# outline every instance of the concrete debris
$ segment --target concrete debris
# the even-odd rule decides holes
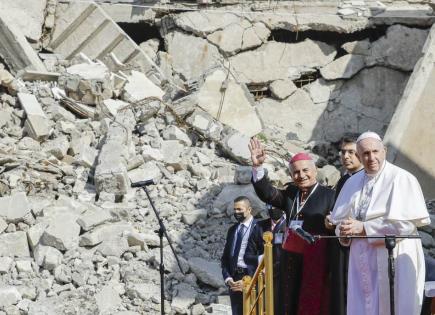
[[[286,99],[286,98],[294,93],[297,89],[296,85],[291,80],[287,79],[285,80],[277,80],[271,83],[269,86],[271,93],[272,96],[277,99],[280,100]]]
[[[364,68],[365,64],[365,57],[358,55],[354,55],[348,54],[333,61],[329,64],[322,68],[321,68],[320,72],[323,78],[327,80],[347,79],[351,78],[362,69]]]
[[[206,71],[220,66],[223,59],[216,46],[210,44],[207,40],[179,32],[171,32],[165,38],[165,42],[167,49],[172,61],[172,67],[175,73],[179,74],[185,81],[196,80]],[[190,46],[189,50],[183,49]]]
[[[66,71],[59,78],[59,84],[65,91],[68,97],[87,105],[95,105],[98,101],[102,101],[111,97],[112,95],[112,89],[109,70],[104,64],[98,64],[80,63],[72,66],[66,69]]]
[[[256,195],[251,183],[250,154],[247,147],[250,137],[257,136],[269,152],[265,165],[271,181],[282,187],[288,183],[287,157],[299,151],[312,152],[318,166],[318,181],[333,186],[340,176],[336,143],[345,132],[361,132],[369,129],[383,134],[393,123],[390,118],[399,112],[406,118],[405,125],[417,126],[401,144],[415,144],[415,134],[421,135],[421,125],[430,126],[431,83],[433,79],[433,30],[426,29],[431,18],[416,14],[399,17],[397,9],[414,7],[426,13],[434,11],[427,5],[345,0],[337,6],[326,3],[293,2],[298,16],[289,15],[284,3],[278,3],[272,10],[267,3],[253,3],[250,11],[243,14],[218,11],[157,12],[153,9],[118,6],[48,0],[36,0],[27,6],[25,0],[18,0],[1,12],[21,11],[16,15],[29,17],[19,21],[0,20],[0,86],[0,314],[75,314],[79,304],[82,314],[160,314],[159,264],[160,254],[159,224],[144,190],[131,188],[131,182],[154,180],[146,189],[166,227],[185,274],[181,274],[167,239],[163,238],[166,291],[164,304],[169,314],[232,314],[219,263],[226,232],[232,223],[233,200],[241,194],[251,199],[254,215],[266,217],[265,205]],[[434,227],[434,223],[420,229],[425,254],[435,257]],[[140,35],[133,24],[139,22],[145,37],[138,37],[138,46],[123,30],[133,36]],[[409,100],[420,103],[426,116],[420,117]],[[425,156],[420,153],[419,165],[430,173]],[[435,221],[435,201],[427,201],[431,217]],[[420,148],[431,147],[422,137]],[[317,42],[319,32],[329,35]],[[408,79],[414,88],[404,88]],[[128,23],[119,27],[114,20]],[[426,192],[430,194],[432,185],[426,185]],[[15,31],[17,25],[29,25]],[[238,4],[230,7],[238,12]]]
[[[31,209],[25,193],[21,192],[20,193],[16,193],[10,196],[0,197],[0,217],[3,217],[7,223],[18,223],[19,221],[23,221],[26,216],[30,211]]]
[[[227,73],[222,70],[216,70],[207,77],[198,94],[198,106],[206,111],[212,116],[222,123],[231,127],[250,137],[259,133],[262,128],[261,122],[256,113],[254,107],[255,103],[253,98],[244,84],[239,84]],[[239,120],[249,121],[249,124],[241,124]]]
[[[322,42],[306,39],[305,41],[293,44],[289,44],[270,41],[265,44],[256,50],[244,52],[230,58],[230,62],[235,72],[241,81],[248,84],[266,84],[276,80],[295,79],[300,77],[305,68],[319,68],[326,65],[332,61],[336,54],[335,48]]]
[[[130,76],[127,77],[127,82],[124,87],[122,93],[122,99],[127,102],[134,103],[150,98],[162,99],[164,92],[156,85],[144,74],[140,72],[136,71],[132,71]]]
[[[0,234],[0,256],[22,257],[26,257],[30,256],[26,233],[22,231],[12,232],[8,233]]]
[[[50,130],[50,122],[43,111],[41,106],[35,96],[31,94],[25,93],[18,93],[18,98],[20,102],[21,106],[26,114],[27,118],[25,124],[25,128],[30,137],[36,140],[42,140],[48,137]]]
[[[22,30],[16,23],[16,16],[12,17],[13,22],[10,22],[11,18],[4,18],[8,14],[2,9],[5,6],[10,7],[9,4],[4,3],[0,9],[2,13],[0,17],[0,54],[1,58],[12,72],[12,74],[16,74],[18,71],[26,69],[41,71],[47,71],[43,63],[38,57],[36,53],[26,39],[24,33],[23,35]],[[24,19],[24,23],[28,21],[28,19]],[[18,1],[24,4],[24,1]],[[40,2],[39,0],[34,2]]]
[[[216,262],[208,261],[202,258],[198,257],[191,257],[188,261],[190,267],[193,272],[199,280],[205,284],[209,285],[213,287],[218,288],[222,287],[225,285],[222,278],[220,264]]]
[[[246,20],[242,20],[240,24],[230,24],[222,30],[219,30],[207,36],[207,39],[214,44],[219,47],[223,54],[230,56],[242,51],[254,48],[259,46],[266,42],[270,34],[270,30],[262,23],[258,23],[252,24]]]

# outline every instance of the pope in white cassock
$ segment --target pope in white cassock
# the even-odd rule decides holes
[[[416,178],[408,172],[386,161],[386,150],[378,134],[371,132],[364,132],[357,140],[357,152],[364,166],[364,171],[353,175],[345,184],[339,195],[331,216],[331,221],[337,225],[336,234],[342,236],[359,235],[363,236],[392,234],[397,235],[417,235],[417,227],[431,223],[420,186]],[[343,239],[339,241],[344,245],[350,246],[350,253],[348,277],[347,314],[352,315],[390,315],[389,296],[388,267],[388,253],[383,239]],[[423,296],[425,272],[423,251],[420,239],[397,239],[397,244],[394,250],[395,265],[396,269],[395,278],[395,314],[402,315],[420,315]]]

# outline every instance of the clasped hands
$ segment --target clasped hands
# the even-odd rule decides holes
[[[242,292],[243,290],[243,280],[235,281],[234,281],[231,279],[227,281],[227,283],[231,291],[235,292],[239,291]]]
[[[339,226],[339,230],[340,236],[362,236],[366,235],[364,227],[363,222],[352,218],[349,218],[342,221],[341,222]]]

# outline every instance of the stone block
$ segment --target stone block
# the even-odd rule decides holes
[[[112,90],[109,70],[104,64],[88,63],[83,63],[79,64],[76,64],[66,69],[66,72],[59,77],[59,85],[64,88],[65,91],[69,97],[82,103],[88,105],[95,105],[98,97],[104,100],[111,98],[112,94]]]
[[[16,268],[19,273],[32,273],[33,271],[33,270],[32,266],[31,261],[27,260],[16,260]]]
[[[283,79],[285,80],[277,80],[271,83],[269,86],[272,96],[277,99],[281,100],[285,99],[295,92],[297,89],[296,85],[294,84],[292,80],[288,79]]]
[[[116,117],[118,113],[118,110],[124,108],[130,104],[121,100],[109,99],[102,101],[102,109],[103,113],[108,114],[112,117]]]
[[[158,149],[156,149],[148,145],[144,145],[141,149],[142,149],[142,155],[145,162],[150,161],[162,161],[164,157],[163,156],[162,152]]]
[[[66,155],[68,150],[70,146],[68,138],[64,135],[63,135],[51,140],[47,140],[49,141],[44,142],[42,146],[44,151],[54,156],[58,159],[61,160]]]
[[[205,209],[195,209],[197,210],[193,210],[187,211],[188,212],[182,214],[182,221],[186,224],[191,225],[195,223],[197,221],[201,219],[205,220],[207,217],[207,210]]]
[[[125,234],[126,237],[128,242],[128,244],[130,247],[135,246],[140,246],[142,250],[147,250],[148,248],[144,235],[140,233],[136,232],[130,232]]]
[[[162,99],[164,94],[163,90],[152,82],[144,73],[133,70],[130,76],[127,77],[127,82],[123,88],[122,97],[123,100],[130,103],[134,103],[140,101],[150,98]]]
[[[0,285],[0,308],[4,308],[13,305],[17,304],[22,298],[21,294],[19,292],[16,287],[2,285],[1,287]]]
[[[25,192],[20,192],[10,195],[11,196],[0,197],[0,217],[2,217],[9,223],[16,223],[24,220],[25,216],[30,212],[30,205],[26,196]],[[1,229],[1,223],[0,221],[0,231]]]
[[[44,232],[41,238],[41,243],[44,245],[53,247],[59,250],[64,251],[73,248],[78,245],[79,240],[80,226],[76,223],[77,215],[69,213],[58,213],[50,219],[49,225]]]
[[[101,241],[103,242],[97,246],[96,251],[101,253],[102,255],[106,257],[108,256],[121,257],[123,253],[127,251],[129,247],[127,240],[123,237],[114,237],[112,238]]]
[[[28,243],[26,233],[22,231],[17,231],[17,232],[1,234],[0,237],[0,256],[22,257],[26,257],[30,256]]]
[[[365,57],[360,55],[355,55],[349,54],[341,57],[333,61],[319,70],[323,78],[327,80],[348,79],[352,77],[362,69],[365,67]]]
[[[215,120],[207,113],[199,110],[195,110],[187,119],[186,122],[189,124],[200,133],[206,137],[212,140],[220,140],[223,127],[221,123]]]
[[[121,305],[122,301],[117,290],[114,288],[112,284],[107,284],[109,285],[104,286],[101,291],[96,294],[95,293],[95,298],[98,309],[100,313],[105,313],[109,311],[112,311],[116,309]]]
[[[133,227],[129,223],[123,222],[116,222],[118,223],[107,224],[94,228],[94,230],[86,233],[80,236],[80,246],[93,246],[98,244],[106,240],[118,237],[122,235],[126,232],[133,232]]]
[[[0,274],[4,274],[9,273],[10,270],[14,261],[12,258],[5,256],[4,257],[0,257]]]
[[[172,125],[167,127],[167,128],[163,130],[163,139],[168,140],[177,140],[187,146],[191,146],[192,142],[188,135],[182,130],[176,126]]]
[[[204,110],[214,117],[220,122],[231,127],[236,130],[250,137],[259,133],[262,129],[262,124],[255,110],[255,101],[245,84],[236,82],[232,77],[228,78],[227,72],[219,69],[208,75],[200,89],[198,95],[198,107]],[[251,122],[248,124],[240,124],[241,120]]]
[[[188,262],[191,270],[202,283],[209,285],[215,288],[219,288],[225,286],[222,276],[220,264],[217,262],[209,261],[199,257],[193,257],[188,260]]]
[[[171,308],[178,313],[183,314],[187,314],[190,307],[194,304],[197,293],[193,287],[185,283],[181,283],[173,287],[174,294],[171,305]]]
[[[50,123],[37,99],[34,95],[26,93],[18,93],[18,98],[20,102],[21,106],[26,114],[27,118],[25,124],[25,128],[30,137],[34,139],[39,141],[44,139],[48,137],[50,130]]]
[[[112,217],[108,211],[103,209],[98,208],[96,209],[92,209],[87,211],[77,219],[77,222],[81,227],[84,231],[89,231],[95,227],[104,223],[112,219]]]
[[[222,141],[222,147],[225,153],[227,153],[230,157],[239,162],[243,164],[247,164],[250,160],[250,152],[248,148],[249,140],[250,142],[250,137],[240,133],[236,132],[231,134],[226,135]]]

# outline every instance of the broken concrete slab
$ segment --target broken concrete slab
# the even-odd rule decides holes
[[[223,128],[222,124],[218,121],[214,120],[212,116],[206,112],[199,110],[195,110],[185,121],[189,124],[200,133],[206,137],[214,140],[218,140],[220,139]]]
[[[0,308],[4,308],[13,305],[17,304],[22,298],[21,294],[19,292],[16,287],[12,286],[9,286],[4,285],[0,286]]]
[[[69,66],[63,74],[59,78],[59,86],[63,87],[68,97],[87,105],[95,105],[98,99],[103,100],[111,98],[112,94],[112,89],[109,69],[104,64],[94,63],[82,63]]]
[[[287,137],[287,139],[294,139],[306,142],[310,141],[318,120],[323,113],[326,107],[326,104],[314,104],[309,95],[303,89],[298,89],[296,92],[282,102],[278,102],[274,100],[266,98],[262,99],[257,107],[258,112],[264,123],[269,128],[276,128],[282,135]]]
[[[29,2],[25,0],[18,0],[11,2],[0,2],[0,11],[5,19],[8,20],[9,24],[13,24],[16,28],[21,30],[26,38],[32,43],[37,43],[42,35],[43,23],[44,25],[45,12],[47,4],[47,0],[38,0]]]
[[[311,83],[304,86],[303,89],[308,92],[314,104],[326,103],[331,102],[339,95],[340,89],[342,85],[342,81],[326,81],[320,77],[319,79]]]
[[[293,94],[297,89],[296,85],[294,84],[292,80],[288,79],[283,79],[285,80],[277,80],[272,82],[269,86],[271,93],[272,97],[277,98],[275,99],[281,100],[285,99],[289,96]]]
[[[42,221],[30,227],[27,231],[27,236],[30,247],[33,251],[39,242],[41,237],[48,225],[48,221]]]
[[[174,125],[171,125],[164,129],[162,135],[164,140],[176,140],[182,143],[187,146],[191,146],[192,142],[188,135],[187,136],[186,132]]]
[[[230,56],[242,51],[254,48],[259,46],[266,42],[270,34],[270,30],[262,23],[258,23],[252,24],[246,20],[242,20],[242,22],[238,24],[230,24],[222,30],[219,30],[207,36],[208,40],[219,47],[223,54]]]
[[[174,294],[171,305],[171,308],[175,311],[181,314],[187,314],[188,310],[195,302],[197,294],[196,290],[192,286],[185,283],[180,283],[174,287]]]
[[[423,56],[417,63],[389,124],[385,134],[384,140],[388,147],[387,155],[388,159],[397,165],[406,169],[416,176],[421,185],[425,198],[435,198],[435,194],[433,190],[435,172],[435,168],[432,162],[432,158],[435,135],[432,127],[433,123],[434,111],[433,101],[435,98],[435,90],[433,84],[435,77],[435,26],[432,26],[428,37],[422,51]]]
[[[102,288],[102,290],[95,295],[96,304],[97,304],[99,312],[103,313],[116,310],[122,303],[122,300],[120,296],[119,297],[119,292],[114,288],[113,284],[108,284]]]
[[[358,55],[369,56],[370,52],[371,44],[369,40],[362,40],[360,41],[348,42],[342,45],[341,48],[345,50],[348,54]]]
[[[23,257],[28,257],[30,256],[27,238],[26,233],[22,231],[18,231],[16,232],[0,234],[0,256]]]
[[[328,2],[324,3],[318,2],[311,5],[305,0],[295,4],[298,15],[289,14],[288,8],[265,8],[261,12],[246,16],[252,20],[265,23],[268,28],[272,30],[278,30],[282,29],[290,31],[306,31],[310,30],[319,31],[328,31],[340,33],[352,33],[361,30],[366,29],[370,23],[368,19],[364,17],[352,17],[352,19],[344,19],[337,15],[337,7],[335,3],[331,6]]]
[[[129,158],[129,153],[128,148],[130,147],[131,135],[131,130],[125,127],[125,124],[112,123],[109,127],[104,143],[97,160],[97,166],[95,172],[95,185],[98,193],[103,192],[119,195],[123,195],[127,193],[127,190],[130,186],[127,171],[127,165]],[[119,118],[125,115],[118,115]]]
[[[47,141],[43,143],[42,147],[45,152],[52,155],[58,159],[61,160],[67,155],[67,152],[70,146],[69,140],[68,139],[66,135],[59,135],[61,136],[55,138],[51,140],[47,140]]]
[[[46,246],[39,244],[35,247],[33,254],[35,261],[37,264],[45,269],[49,270],[53,270],[62,263],[63,254],[57,249],[53,247],[49,246]]]
[[[15,193],[9,196],[0,197],[0,217],[2,217],[9,223],[17,223],[24,220],[26,216],[31,210],[29,201],[28,201],[25,192],[18,192],[20,193]]]
[[[227,135],[223,138],[221,142],[223,151],[229,155],[232,158],[240,163],[244,164],[248,164],[251,156],[249,151],[248,146],[250,139],[251,138],[243,134],[236,132],[234,132]]]
[[[164,91],[150,80],[144,73],[133,70],[130,76],[127,76],[127,82],[123,88],[122,93],[122,99],[127,102],[131,103],[135,103],[149,98],[156,99],[163,99]]]
[[[189,225],[193,225],[196,221],[201,220],[201,219],[204,220],[207,218],[207,213],[208,213],[206,209],[194,209],[196,210],[191,210],[186,212],[182,214],[182,222]]]
[[[366,60],[367,66],[378,65],[384,65],[396,69],[406,71],[412,71],[417,61],[422,55],[422,49],[428,35],[428,31],[415,28],[412,28],[401,25],[394,25],[389,27],[385,36],[372,43],[370,53]]]
[[[96,247],[96,251],[100,253],[105,257],[111,256],[116,257],[121,257],[129,248],[128,242],[126,238],[122,237],[115,237],[113,238],[104,240]]]
[[[80,246],[93,246],[99,244],[105,240],[109,240],[113,238],[119,237],[125,233],[132,232],[133,228],[130,223],[122,222],[118,222],[110,224],[106,224],[98,226],[91,231],[84,234],[80,236]]]
[[[349,132],[360,134],[368,129],[383,135],[395,110],[408,79],[408,76],[402,72],[383,67],[375,67],[364,69],[351,79],[344,82],[333,102],[328,103],[327,110],[322,110],[314,121],[307,120],[311,126],[312,139],[330,141],[338,141],[344,133]],[[312,111],[311,115],[316,112]]]
[[[104,100],[101,105],[103,113],[108,114],[112,117],[116,117],[118,113],[118,110],[125,108],[130,104],[121,100],[111,99],[106,99],[108,100]]]
[[[198,95],[198,106],[207,112],[217,120],[250,137],[259,133],[262,129],[261,121],[257,116],[254,106],[255,102],[251,94],[244,84],[239,84],[227,73],[222,70],[217,70],[208,75],[200,89]],[[249,124],[241,124],[239,120],[249,121]]]
[[[62,212],[57,214],[50,218],[50,221],[48,226],[41,237],[41,242],[43,245],[50,246],[56,248],[61,251],[65,251],[78,246],[80,230],[80,226],[76,223],[77,215],[70,213],[66,212],[62,213]]]
[[[223,60],[216,46],[210,44],[207,40],[177,32],[171,32],[165,38],[165,42],[167,49],[167,51],[172,58],[172,65],[174,72],[178,73],[185,81],[196,80],[203,75],[206,71],[220,66]],[[186,51],[185,47],[190,47],[190,49]]]
[[[10,270],[13,264],[14,261],[15,260],[10,257],[0,257],[0,275],[4,274],[9,273]]]
[[[221,269],[219,262],[209,261],[199,257],[191,257],[188,261],[190,267],[192,271],[201,282],[216,288],[224,287],[225,285],[222,278]]]
[[[333,61],[319,70],[323,78],[327,80],[348,79],[352,77],[362,69],[365,67],[365,57],[360,55],[355,55],[349,54],[341,57]]]
[[[30,137],[34,138],[34,139],[39,141],[44,139],[48,137],[50,130],[50,123],[37,99],[34,95],[26,93],[18,93],[18,98],[24,111],[25,111],[27,118],[25,123],[25,127]]]
[[[97,209],[92,209],[88,210],[77,219],[77,222],[84,231],[89,231],[95,227],[104,223],[112,219],[112,217],[109,212],[109,211],[99,208],[95,208]]]
[[[14,75],[20,70],[28,69],[40,71],[46,71],[46,68],[26,39],[24,35],[19,27],[9,22],[9,19],[5,19],[3,10],[1,10],[2,14],[0,16],[0,56]]]
[[[270,41],[265,44],[256,50],[244,52],[230,58],[230,63],[238,78],[243,82],[249,84],[267,84],[270,82],[281,79],[294,79],[299,77],[302,71],[306,68],[319,68],[331,62],[334,58],[336,54],[335,48],[322,42],[314,41],[307,39],[305,41],[291,44]]]
[[[208,11],[206,12],[194,11],[192,12],[186,12],[176,15],[174,21],[176,26],[188,32],[193,33],[199,36],[205,37],[206,35],[225,28],[226,27],[233,24],[238,24],[241,22],[240,17],[235,14],[223,12],[216,12]]]

